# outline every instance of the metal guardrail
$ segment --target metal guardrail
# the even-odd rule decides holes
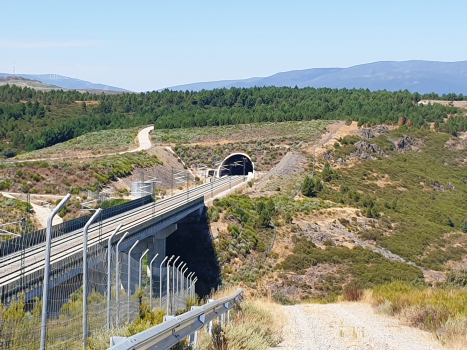
[[[202,306],[195,308],[179,316],[176,316],[162,323],[147,330],[127,338],[119,337],[113,337],[111,340],[111,347],[107,350],[124,350],[167,349],[181,341],[203,327],[209,325],[209,323],[234,307],[243,297],[243,290],[239,289],[233,294],[224,298],[210,302]]]

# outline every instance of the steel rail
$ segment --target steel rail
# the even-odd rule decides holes
[[[127,230],[137,226],[147,221],[147,212],[154,210],[154,203],[150,203],[141,207],[133,209],[118,216],[112,217],[102,222],[102,225],[106,225],[106,232],[103,232],[99,237],[95,236],[99,223],[93,225],[94,227],[89,230],[90,234],[89,247],[105,241],[114,229],[116,225],[122,221],[122,216],[132,218],[133,220],[122,225],[123,230]],[[51,246],[56,249],[64,244],[62,243],[67,243],[67,247],[60,252],[54,254],[51,258],[51,262],[55,262],[72,255],[82,248],[82,241],[73,246],[73,241],[79,241],[82,228],[67,234],[56,238]],[[158,212],[158,217],[177,208],[188,202],[184,193],[180,194],[159,202],[157,206],[162,210]],[[28,261],[26,274],[31,274],[43,268],[43,258],[37,259],[35,262],[29,263],[36,255],[40,255],[43,250],[43,243],[27,249],[29,250],[25,257]],[[0,280],[0,285],[11,283],[18,279],[17,273],[20,269],[9,268],[6,272],[4,268],[0,270],[6,273]],[[191,195],[189,200],[194,200],[198,199],[205,194],[211,191],[210,184],[205,184],[191,190]],[[225,178],[215,182],[216,184],[216,191],[228,185],[229,181]],[[8,255],[9,259],[9,265],[12,266],[17,259],[11,259],[11,255]],[[139,214],[144,216],[134,221],[135,216]],[[243,177],[239,176],[234,181],[239,181]],[[170,205],[173,201],[179,199],[175,204]]]
[[[186,201],[185,191],[166,199],[157,202],[154,206],[154,203],[149,203],[143,206],[136,208],[130,209],[130,210],[115,216],[106,219],[101,222],[103,226],[110,222],[116,221],[126,217],[131,217],[139,211],[144,210],[148,207],[154,208],[169,204],[170,202],[177,201],[177,202]],[[16,257],[20,259],[22,251],[18,251],[13,253],[6,255],[0,258],[0,270],[1,272],[4,263],[8,263],[8,265],[11,265],[13,259]],[[54,239],[54,244],[55,244],[77,234],[83,229],[81,228],[55,238]],[[204,184],[199,186],[192,190],[192,193],[195,193],[204,190],[204,188],[208,189],[210,186],[210,184]],[[35,245],[26,249],[28,251],[39,248],[45,246],[45,242],[43,242]],[[222,184],[228,182],[226,178],[214,182],[218,185],[218,188]]]
[[[177,203],[187,202],[185,197],[183,193],[159,202],[155,206],[153,202],[137,208],[131,209],[131,210],[114,217],[109,218],[103,221],[102,226],[106,226],[107,231],[113,230],[107,226],[126,218],[132,219],[138,214],[142,214],[150,208],[154,209],[154,207],[160,209],[159,207],[163,206],[167,207],[170,202],[177,199],[182,199],[177,201]],[[56,247],[80,234],[83,229],[79,229],[53,239],[52,247]],[[10,254],[4,257],[9,266],[13,265],[15,261],[21,261],[21,252],[15,252],[14,254]],[[41,243],[27,249],[24,258],[26,259],[32,255],[31,252],[37,251],[41,251],[45,243]],[[97,229],[96,226],[101,224],[101,223],[96,223],[90,231],[91,235]],[[199,192],[199,189],[203,190],[200,185],[196,190],[192,190],[192,192]],[[222,186],[226,180],[218,183],[218,187]],[[2,264],[0,262],[0,271],[4,271]],[[199,194],[195,193],[191,197],[192,199]]]

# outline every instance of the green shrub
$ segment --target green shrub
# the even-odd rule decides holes
[[[460,227],[462,232],[467,233],[467,219],[464,219],[462,222],[461,227]]]

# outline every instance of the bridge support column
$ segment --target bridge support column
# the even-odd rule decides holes
[[[139,259],[142,253],[147,249],[149,249],[148,255],[149,262],[157,254],[159,254],[153,264],[153,292],[156,293],[156,289],[159,290],[159,265],[164,258],[166,253],[166,238],[171,234],[177,230],[177,224],[173,224],[140,241],[139,243],[132,251],[130,262],[131,264],[130,288],[131,294],[134,294],[139,281]],[[122,276],[121,280],[124,289],[128,292],[128,278],[127,274],[128,268],[128,250],[122,254]],[[147,274],[147,269],[142,270],[143,275]],[[156,286],[156,281],[157,283],[157,289]]]

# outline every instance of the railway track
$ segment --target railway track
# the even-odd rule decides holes
[[[106,243],[111,234],[119,224],[123,224],[119,232],[123,232],[140,225],[148,220],[168,213],[186,204],[188,200],[193,200],[227,188],[231,185],[237,184],[243,180],[243,176],[233,176],[231,177],[225,177],[212,183],[204,184],[184,192],[158,202],[150,203],[97,223],[92,224],[88,232],[88,245],[89,249],[98,244]],[[39,271],[44,268],[43,264],[45,248],[45,242],[26,248],[24,252],[18,251],[5,256],[0,259],[0,287],[6,285],[13,284],[21,278]],[[81,251],[83,246],[82,228],[52,239],[51,256],[51,264],[61,261]],[[24,265],[22,269],[21,265],[22,257],[24,260]]]

